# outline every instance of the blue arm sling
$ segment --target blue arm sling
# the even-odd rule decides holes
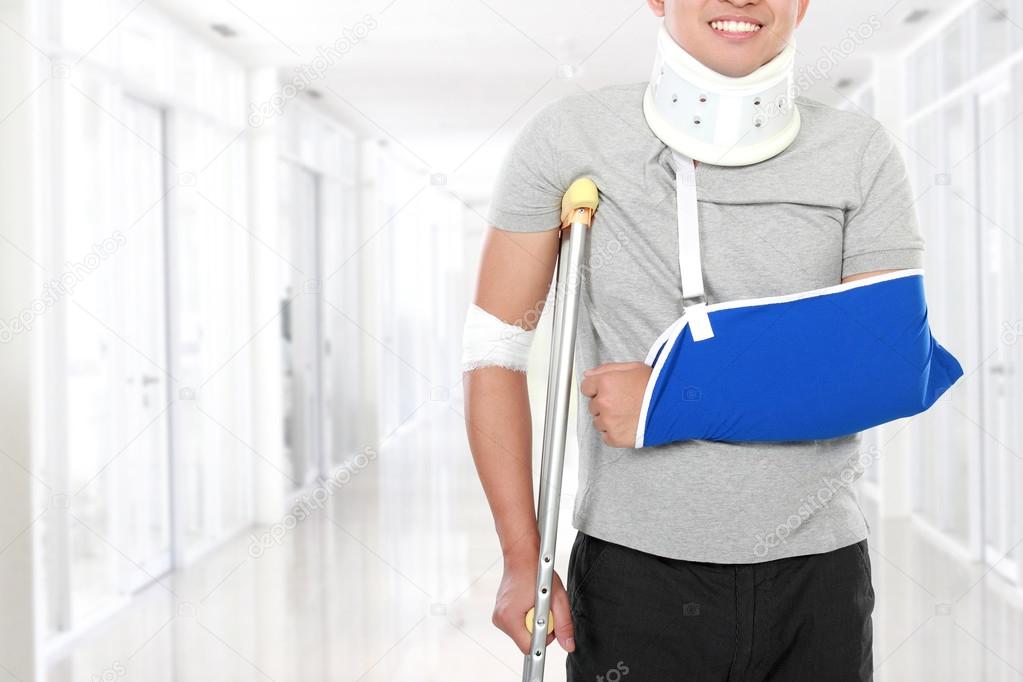
[[[636,448],[694,439],[729,441],[794,441],[836,438],[925,411],[964,373],[959,362],[930,335],[922,270],[901,270],[830,287],[789,295],[712,304],[705,304],[696,225],[695,183],[679,181],[680,261],[685,301],[696,299],[653,345],[645,361],[653,370],[646,389],[636,435]],[[692,171],[692,161],[676,155],[680,170]]]

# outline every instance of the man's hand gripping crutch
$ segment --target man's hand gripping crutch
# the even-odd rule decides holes
[[[562,202],[562,228],[556,277],[546,409],[544,426],[537,520],[540,539],[534,607],[526,614],[525,625],[531,636],[530,650],[525,656],[522,682],[539,682],[543,679],[547,644],[552,640],[555,625],[551,605],[553,592],[554,568],[569,406],[571,396],[582,259],[590,225],[598,204],[598,190],[592,181],[581,177],[571,185]]]

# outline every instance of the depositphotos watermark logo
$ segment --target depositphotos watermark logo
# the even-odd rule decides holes
[[[609,669],[606,673],[596,676],[596,682],[617,682],[629,674],[630,668],[622,661],[618,661],[614,667]]]
[[[122,232],[116,231],[110,236],[93,244],[92,250],[79,261],[65,263],[65,269],[59,278],[50,279],[43,283],[41,296],[31,302],[16,316],[8,320],[0,320],[0,344],[9,343],[17,335],[23,332],[31,331],[37,319],[53,307],[62,299],[73,294],[75,288],[102,265],[111,256],[127,243],[127,238]]]
[[[332,475],[301,496],[284,517],[270,526],[261,534],[250,534],[249,555],[254,558],[260,558],[268,548],[282,543],[285,537],[303,521],[312,516],[314,512],[323,509],[335,493],[349,483],[354,475],[365,469],[379,456],[375,448],[367,447],[360,453],[336,469]]]
[[[1006,321],[1002,323],[1001,340],[1007,345],[1014,345],[1021,338],[1023,338],[1023,320],[1018,320],[1012,323]]]
[[[815,514],[828,506],[833,499],[844,489],[850,487],[879,458],[880,450],[875,446],[871,446],[868,450],[861,452],[855,460],[851,460],[837,476],[822,477],[820,487],[810,495],[804,498],[800,505],[785,521],[769,532],[757,536],[753,552],[759,558],[763,558],[773,549],[784,543],[786,539]]]
[[[280,90],[264,102],[250,104],[249,125],[254,128],[261,127],[266,121],[281,115],[286,105],[301,92],[309,88],[312,83],[324,77],[327,71],[341,61],[357,44],[365,39],[379,24],[373,15],[368,14],[353,25],[343,29],[340,36],[331,43],[317,48],[317,54],[311,61],[296,68],[291,79],[282,86]]]
[[[585,286],[586,280],[593,274],[609,266],[630,242],[629,234],[619,229],[610,239],[591,249],[588,262],[581,263],[578,286]],[[563,297],[573,294],[575,289],[568,281],[559,281],[556,287],[549,288],[546,297],[523,315],[522,319],[514,324],[519,327],[527,327],[532,329],[537,326],[545,308],[552,306],[556,297]],[[514,330],[510,330],[510,334],[505,338],[511,338],[518,333]]]
[[[121,661],[114,661],[109,667],[99,673],[94,673],[89,677],[90,682],[113,682],[125,676],[127,672],[126,666]]]

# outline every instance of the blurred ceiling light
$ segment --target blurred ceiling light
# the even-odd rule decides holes
[[[906,15],[903,20],[903,23],[909,24],[918,23],[930,14],[930,9],[919,8],[913,10]]]
[[[226,24],[220,23],[210,25],[211,29],[222,37],[227,38],[232,38],[238,35],[237,33],[233,28]]]
[[[987,19],[994,23],[1002,22],[1008,20],[1008,10],[1003,3],[994,4],[992,3],[987,3],[990,5],[987,9]]]

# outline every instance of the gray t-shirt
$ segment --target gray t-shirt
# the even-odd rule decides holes
[[[861,434],[828,440],[778,443],[689,441],[642,449],[606,447],[584,409],[579,410],[580,478],[572,525],[587,534],[664,557],[722,563],[749,563],[829,551],[863,540],[868,529],[851,484],[876,454],[864,450]],[[883,126],[871,118],[798,97],[802,128],[793,145],[772,159],[743,168],[698,164],[696,174],[701,251],[708,303],[794,293],[839,284],[843,276],[878,270],[923,267],[923,245],[903,160]],[[560,201],[571,181],[583,175],[594,179],[602,200],[593,224],[586,261],[577,342],[577,372],[608,362],[642,361],[654,340],[682,313],[672,150],[651,133],[641,112],[645,82],[607,87],[566,97],[542,109],[519,133],[501,168],[491,200],[489,222],[502,229],[521,232],[549,230],[559,226]]]

